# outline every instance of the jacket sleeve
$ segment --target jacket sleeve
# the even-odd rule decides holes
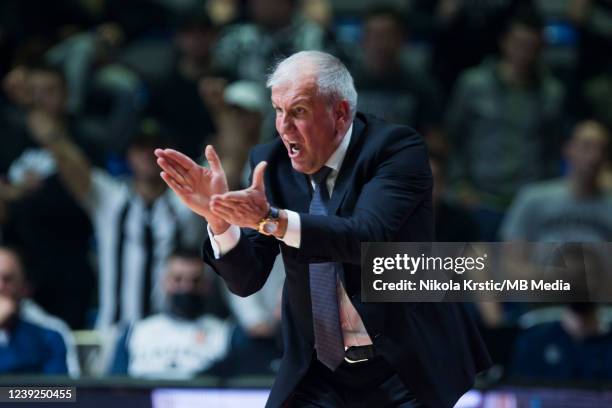
[[[300,214],[301,230],[300,258],[305,262],[327,260],[360,265],[361,242],[387,242],[397,240],[399,232],[424,202],[431,200],[432,178],[428,160],[427,150],[422,138],[417,134],[406,134],[405,128],[396,128],[395,132],[388,138],[372,159],[372,165],[357,199],[353,212],[349,217],[333,216],[319,216],[307,214]]]
[[[233,249],[219,258],[215,258],[208,233],[204,242],[203,253],[204,261],[212,267],[214,271],[222,277],[231,292],[242,297],[246,297],[260,290],[266,282],[279,251],[279,242],[273,237],[263,235],[249,228],[242,228],[239,241]],[[254,165],[253,152],[249,159],[251,170],[251,175]]]

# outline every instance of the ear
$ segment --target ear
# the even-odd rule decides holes
[[[335,113],[334,111],[337,127],[338,128],[343,128],[347,127],[351,119],[350,114],[350,109],[348,101],[342,100],[336,104]]]

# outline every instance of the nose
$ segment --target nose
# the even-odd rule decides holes
[[[277,118],[277,130],[282,136],[282,134],[291,133],[295,128],[295,126],[292,117],[289,115],[284,114],[282,115],[278,115]]]

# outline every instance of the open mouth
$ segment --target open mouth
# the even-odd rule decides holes
[[[289,146],[288,150],[289,152],[289,156],[292,158],[296,157],[300,154],[301,150],[301,146],[299,144],[295,143],[289,142]]]

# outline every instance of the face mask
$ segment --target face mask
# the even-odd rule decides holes
[[[193,320],[200,316],[204,313],[204,299],[202,295],[193,293],[186,292],[184,293],[176,293],[169,296],[168,301],[169,313],[177,317],[189,320]]]

